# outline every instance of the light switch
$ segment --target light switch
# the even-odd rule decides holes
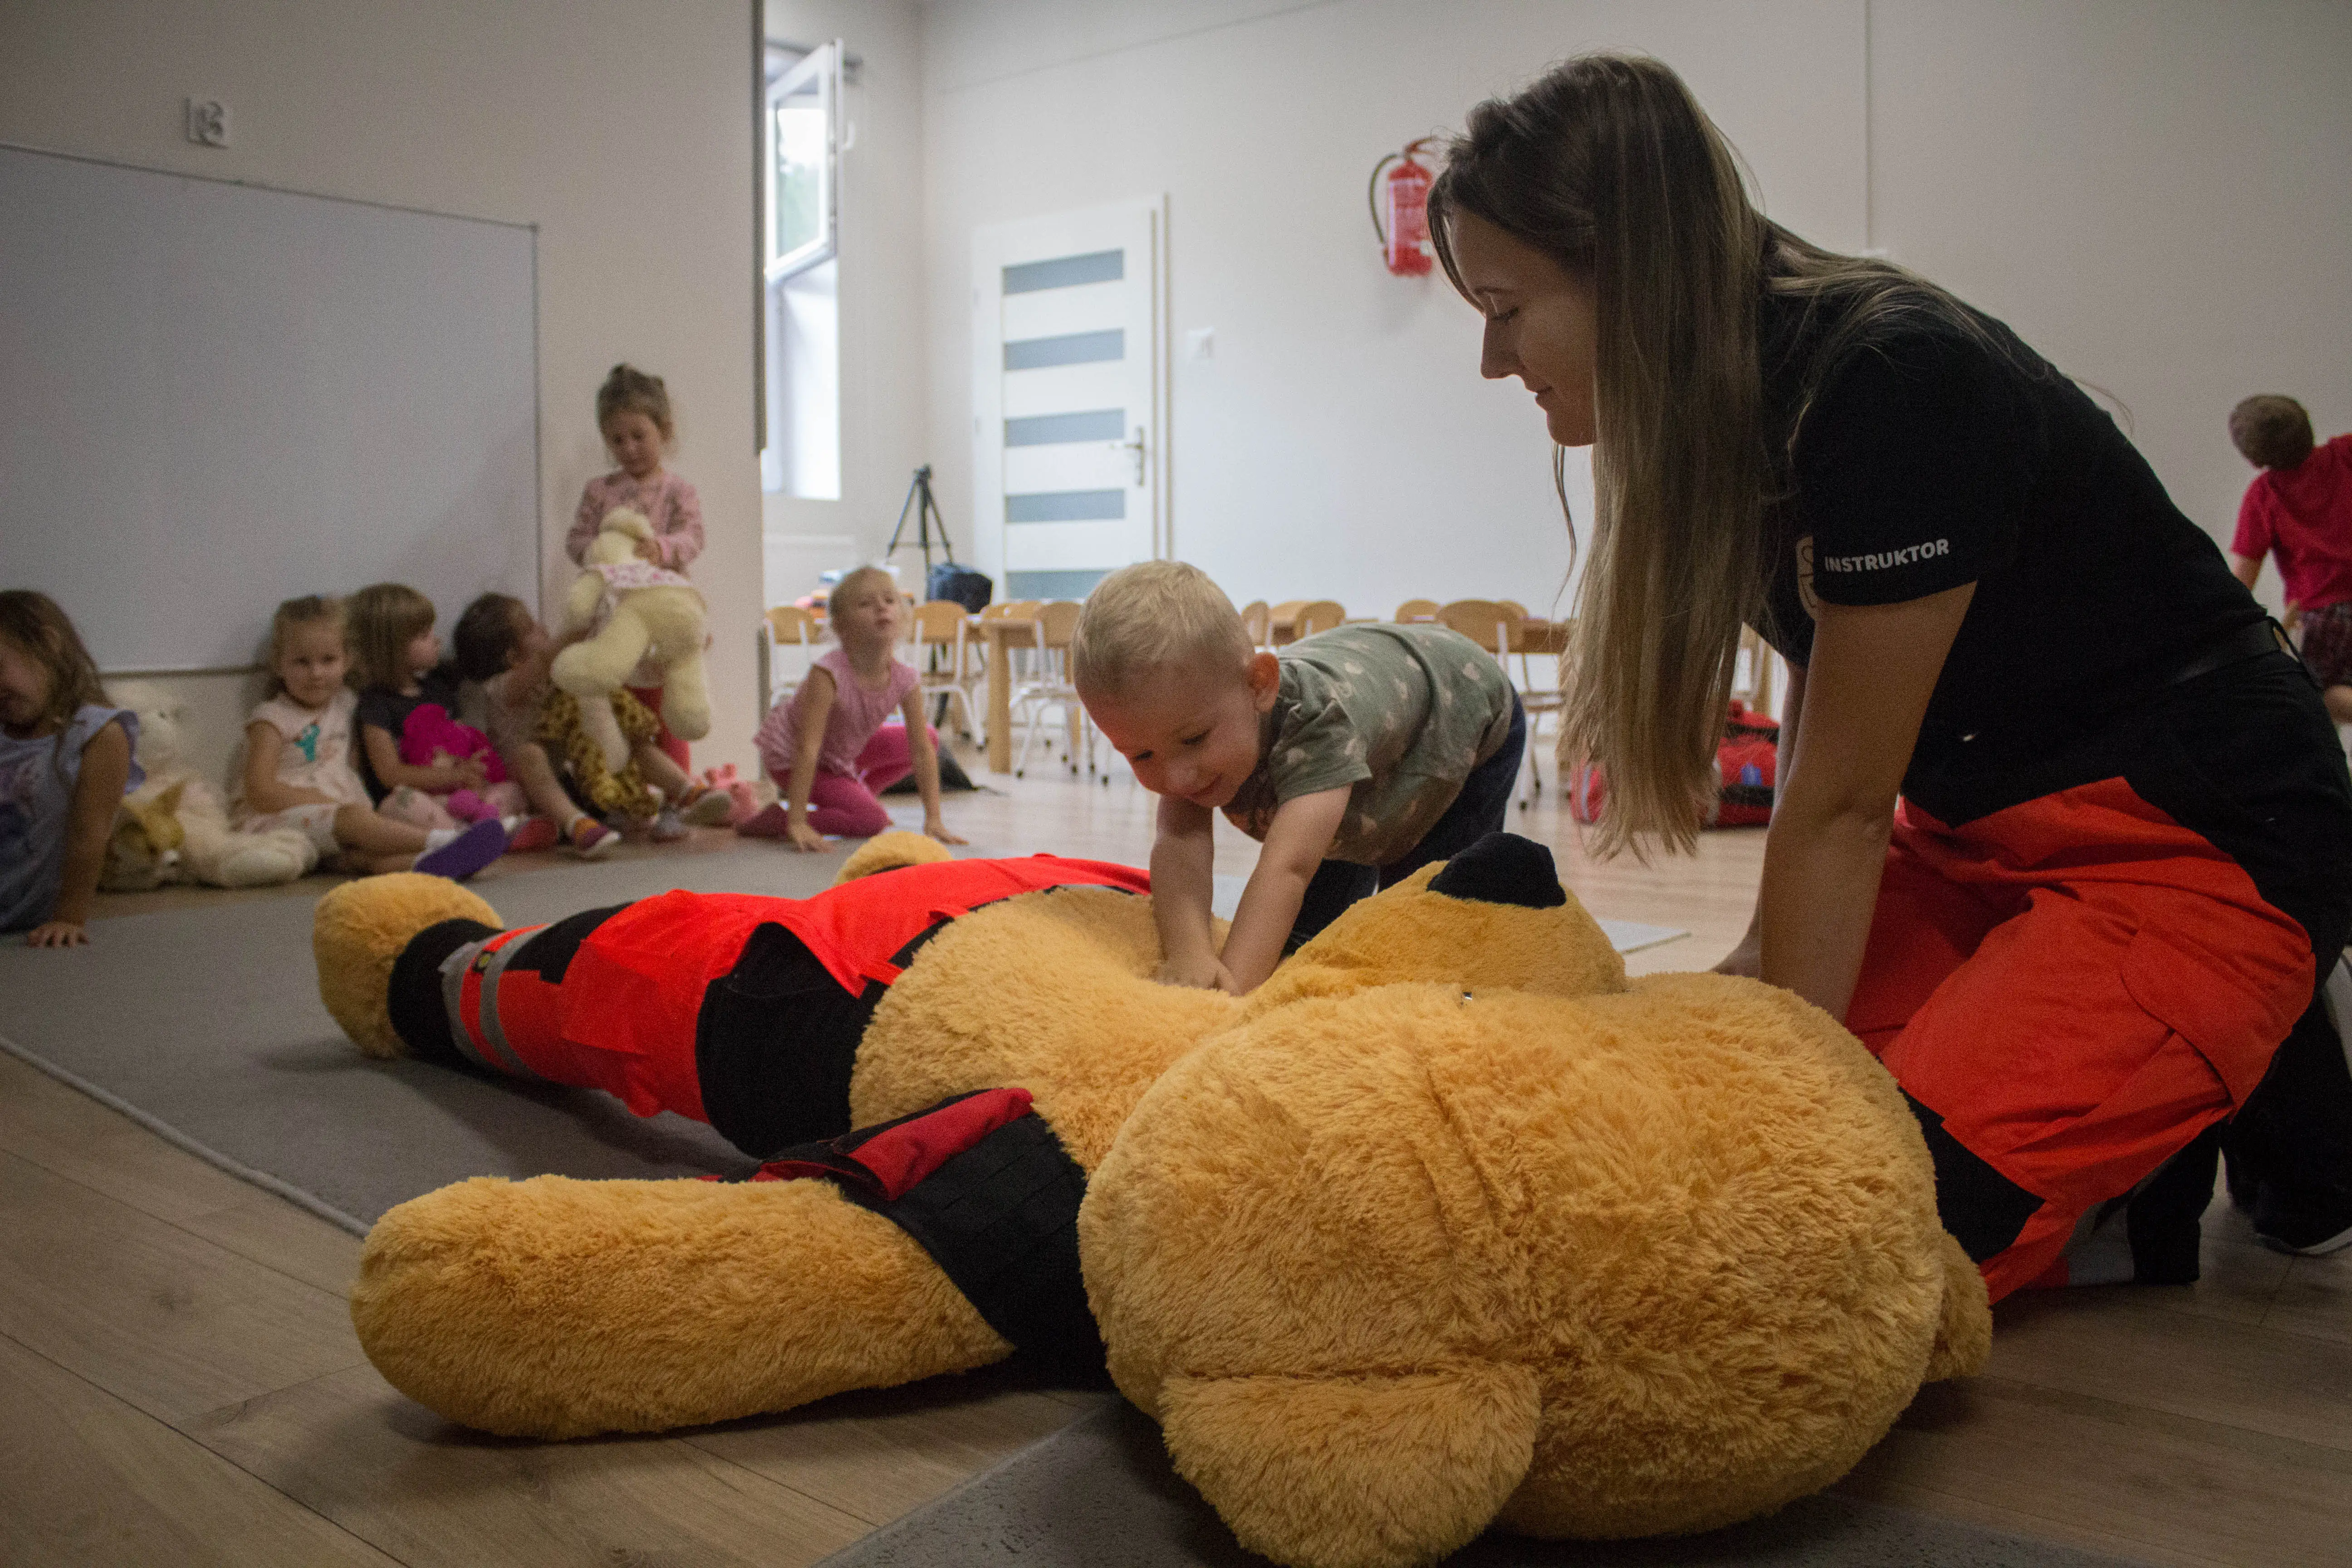
[[[1190,329],[1186,335],[1186,353],[1189,360],[1204,361],[1213,358],[1214,328]]]

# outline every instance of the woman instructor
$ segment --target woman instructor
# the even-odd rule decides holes
[[[2317,1251],[2352,1240],[2352,1077],[2318,995],[2352,924],[2352,781],[2315,686],[2205,534],[2173,507],[2153,472],[2104,412],[2000,324],[1891,264],[1825,252],[1763,218],[1748,199],[1733,152],[1672,71],[1653,60],[1606,55],[1573,58],[1513,98],[1480,105],[1431,194],[1431,227],[1448,276],[1486,318],[1482,374],[1524,381],[1559,447],[1591,446],[1597,510],[1580,592],[1561,750],[1608,768],[1603,848],[1694,844],[1741,626],[1754,626],[1791,665],[1780,781],[1754,926],[1723,967],[1790,988],[1849,1025],[1901,1083],[1934,1155],[1943,1221],[1982,1267],[1994,1297],[2031,1284],[2196,1278],[2199,1221],[2225,1142],[2233,1189],[2274,1246]]]

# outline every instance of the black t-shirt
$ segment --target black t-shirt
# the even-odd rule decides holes
[[[1809,664],[1814,626],[1805,599],[1846,605],[1892,605],[1973,583],[1977,589],[1933,693],[1904,784],[1904,794],[1947,821],[1972,814],[1959,803],[1986,801],[1989,780],[2032,770],[2152,696],[2155,685],[2219,638],[2263,616],[2210,538],[2171,503],[2156,475],[2103,409],[1993,320],[1978,315],[1990,344],[1952,324],[1903,323],[1874,331],[1821,367],[1812,366],[1831,322],[1799,301],[1767,296],[1759,321],[1768,436],[1788,466],[1767,530],[1772,561],[1761,635],[1795,665]],[[1799,415],[1808,375],[1818,388]]]
[[[391,790],[379,780],[366,749],[365,731],[370,725],[386,730],[397,749],[409,716],[425,703],[437,703],[454,717],[457,710],[457,681],[454,673],[445,668],[433,669],[419,678],[419,690],[407,696],[381,687],[369,688],[359,694],[354,715],[357,771],[373,801],[380,803]]]

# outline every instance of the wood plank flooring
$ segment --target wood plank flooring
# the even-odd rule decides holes
[[[672,1435],[552,1446],[498,1441],[449,1426],[391,1391],[360,1355],[342,1300],[359,1243],[321,1220],[225,1174],[23,1064],[0,1056],[0,1561],[12,1564],[576,1564],[594,1563],[809,1563],[918,1506],[1110,1395],[1034,1386],[1003,1372],[839,1398],[786,1415]],[[2352,1563],[2352,1255],[2293,1260],[2264,1251],[2223,1202],[2208,1215],[2204,1279],[2191,1288],[2056,1292],[2004,1304],[1988,1377],[1926,1391],[1843,1491],[2161,1564]],[[1566,882],[1599,914],[1686,929],[1691,937],[1634,956],[1636,972],[1705,967],[1745,929],[1761,862],[1760,833],[1710,834],[1694,860],[1594,863],[1547,795],[1517,826],[1556,847]],[[1151,803],[1122,770],[1105,785],[1050,767],[949,803],[949,822],[978,846],[1006,854],[1042,848],[1139,863],[1149,850]],[[188,902],[317,894],[317,882],[236,896],[180,889],[101,900],[100,918]],[[1246,874],[1254,847],[1221,833],[1218,871]],[[691,853],[727,842],[715,833],[666,851],[630,846],[626,855]]]

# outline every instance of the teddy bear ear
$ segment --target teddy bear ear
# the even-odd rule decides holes
[[[1940,1237],[1945,1285],[1941,1313],[1924,1382],[1974,1375],[1981,1372],[1989,1360],[1992,1323],[1987,1288],[1979,1268],[1948,1231]]]
[[[1160,1414],[1174,1466],[1213,1506],[1245,1547],[1282,1563],[1333,1568],[1394,1568],[1433,1561],[1462,1547],[1484,1531],[1521,1483],[1532,1464],[1540,1404],[1534,1375],[1517,1363],[1471,1363],[1431,1373],[1320,1379],[1267,1376],[1204,1379],[1173,1376],[1160,1389]]]
[[[898,830],[884,833],[866,842],[847,858],[835,879],[836,886],[863,877],[904,867],[953,859],[952,853],[942,845],[924,835]]]

